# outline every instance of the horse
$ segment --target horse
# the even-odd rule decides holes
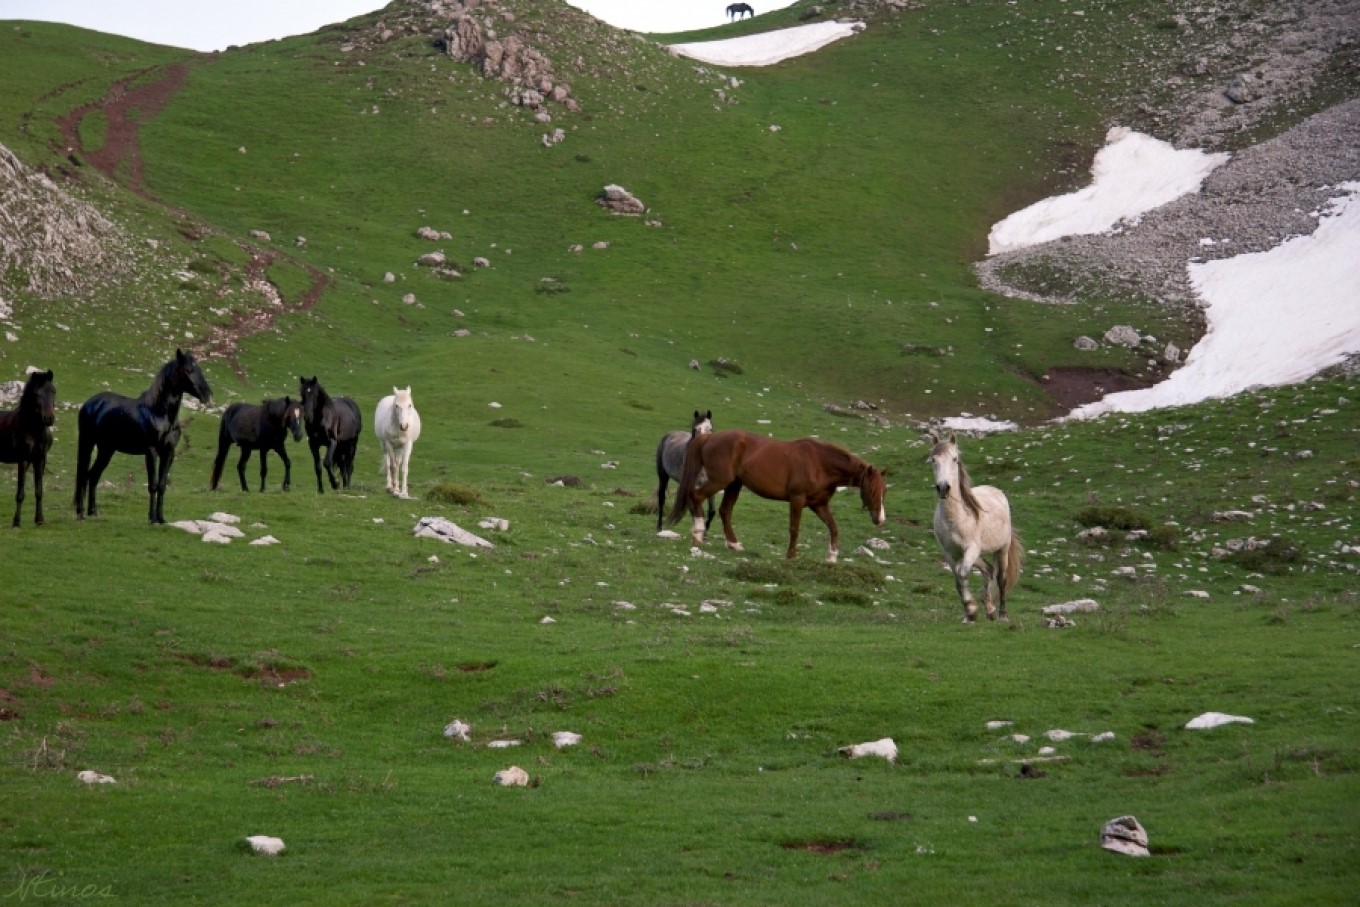
[[[657,531],[661,532],[665,515],[665,493],[670,480],[680,481],[683,470],[685,454],[688,443],[695,434],[707,434],[712,432],[713,427],[711,410],[701,414],[697,409],[693,417],[692,430],[688,433],[678,430],[669,432],[661,438],[657,448],[655,461],[658,484],[656,495],[657,521]],[[715,515],[715,506],[711,497],[708,501],[705,529],[710,526]]]
[[[413,445],[420,435],[421,421],[413,403],[410,385],[404,391],[393,386],[393,394],[383,398],[378,404],[375,412],[374,427],[383,451],[383,465],[388,491],[402,498],[408,497],[407,478]]]
[[[327,448],[323,463],[332,489],[349,488],[353,470],[353,464],[362,422],[357,404],[349,397],[330,398],[315,376],[310,379],[300,376],[300,389],[305,427],[316,473],[318,493],[323,493],[321,448]],[[337,467],[341,475],[338,483],[334,471]]]
[[[695,546],[702,546],[706,528],[700,515],[701,502],[724,490],[720,510],[727,547],[738,552],[744,549],[732,530],[731,514],[742,488],[747,487],[761,497],[789,502],[789,542],[787,558],[795,557],[802,510],[811,507],[831,533],[827,561],[833,564],[839,557],[839,530],[831,514],[830,501],[840,486],[859,487],[863,505],[869,511],[874,525],[882,525],[886,519],[884,504],[887,475],[842,447],[812,437],[783,442],[738,429],[708,434],[696,434],[688,444],[680,485],[669,518],[675,524],[688,509],[693,518],[692,538]]]
[[[1008,500],[1002,491],[992,486],[974,486],[961,459],[955,435],[944,441],[933,434],[929,436],[934,447],[926,460],[932,465],[937,499],[933,524],[935,537],[949,564],[964,611],[964,624],[976,621],[977,609],[968,586],[970,573],[975,565],[985,577],[984,602],[988,618],[1007,620],[1006,597],[1018,580],[1022,569],[1023,544],[1012,526]],[[988,564],[983,555],[994,554],[994,564]],[[999,600],[999,612],[994,602]]]
[[[34,525],[43,525],[43,479],[47,458],[52,442],[52,427],[55,419],[55,398],[56,392],[52,370],[42,371],[31,370],[28,375],[18,402],[18,408],[13,411],[0,411],[0,462],[17,464],[16,508],[12,524],[14,528],[20,528],[22,506],[25,496],[26,472],[31,464],[33,471],[35,499]]]
[[[218,449],[211,473],[211,489],[215,491],[218,487],[229,451],[234,444],[240,446],[242,453],[236,465],[242,491],[249,491],[244,471],[252,451],[260,450],[260,492],[265,490],[268,452],[272,450],[279,456],[286,468],[281,490],[289,492],[291,484],[291,461],[286,450],[287,435],[291,433],[295,441],[300,441],[303,435],[301,403],[288,396],[282,399],[265,399],[261,405],[235,403],[227,408],[220,423]]]
[[[165,524],[163,508],[165,490],[180,434],[179,409],[185,393],[206,404],[211,402],[211,390],[193,354],[177,349],[174,357],[162,366],[148,389],[135,399],[110,392],[97,393],[84,403],[78,412],[78,446],[75,505],[77,519],[97,515],[96,491],[102,474],[115,453],[141,454],[145,459],[149,497],[149,521],[154,524]],[[88,512],[84,508],[85,494],[88,488]],[[92,466],[89,458],[98,448]]]
[[[754,10],[749,4],[742,2],[734,3],[728,6],[726,11],[730,21],[736,19],[740,18],[744,15],[749,17],[754,16]]]

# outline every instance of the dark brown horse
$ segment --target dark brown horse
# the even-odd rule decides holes
[[[729,21],[742,18],[744,16],[750,17],[754,15],[754,10],[749,4],[742,2],[737,2],[729,5],[726,10],[729,17]]]
[[[350,487],[358,438],[362,428],[362,420],[357,404],[349,397],[330,397],[314,375],[311,379],[299,376],[300,390],[305,428],[316,471],[318,493],[323,493],[322,472],[323,465],[333,490]],[[335,473],[337,468],[341,476],[338,482]],[[320,452],[323,447],[325,451],[324,460]]]
[[[78,440],[75,506],[78,521],[86,516],[85,497],[88,489],[88,515],[97,516],[96,491],[102,474],[115,453],[141,455],[145,460],[149,498],[149,521],[156,524],[166,523],[163,512],[164,496],[181,431],[178,416],[184,394],[189,394],[205,404],[211,402],[211,390],[194,356],[177,349],[175,356],[162,366],[150,387],[135,399],[111,392],[97,393],[84,403],[78,412]]]
[[[0,411],[0,462],[17,464],[16,508],[12,525],[17,529],[21,524],[22,504],[25,498],[25,481],[28,467],[32,465],[34,477],[35,505],[34,525],[43,525],[43,479],[47,457],[52,441],[51,427],[54,423],[55,391],[52,371],[31,371],[27,378],[16,411]]]
[[[838,529],[830,509],[830,501],[840,486],[859,487],[863,506],[869,510],[875,526],[885,522],[886,474],[839,446],[813,438],[784,442],[741,430],[730,430],[694,436],[688,446],[681,481],[669,518],[675,524],[688,509],[693,519],[692,538],[696,546],[703,544],[705,528],[700,505],[722,489],[724,495],[719,509],[728,549],[744,550],[732,530],[731,514],[743,486],[762,497],[789,502],[789,559],[795,556],[802,510],[810,507],[826,525],[831,534],[827,562],[835,562],[839,556]],[[706,481],[699,481],[700,471],[706,474]]]
[[[217,490],[228,455],[233,445],[239,445],[242,451],[236,466],[242,490],[249,491],[244,471],[252,451],[260,450],[260,492],[265,490],[268,452],[274,451],[283,462],[285,469],[282,491],[289,491],[291,483],[291,461],[286,450],[287,435],[291,433],[295,441],[300,441],[303,434],[301,403],[289,397],[279,399],[265,399],[261,405],[235,403],[228,407],[221,420],[219,431],[219,445],[211,476],[211,489]]]

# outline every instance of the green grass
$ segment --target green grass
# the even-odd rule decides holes
[[[31,164],[61,165],[52,119],[165,62],[193,63],[186,89],[141,131],[148,186],[185,218],[84,175],[71,187],[120,224],[146,258],[126,282],[74,299],[12,294],[19,341],[0,344],[0,370],[54,367],[61,397],[46,498],[48,523],[0,534],[0,894],[114,897],[132,903],[602,903],[606,904],[1343,903],[1357,884],[1356,574],[1356,380],[1333,378],[1183,409],[1060,425],[1036,378],[1077,361],[1071,338],[1127,320],[1170,339],[1194,330],[1146,302],[1109,297],[1058,310],[981,294],[969,273],[988,226],[1007,211],[1079,180],[1128,64],[1174,67],[1185,36],[1161,28],[1171,4],[1087,3],[1089,29],[1033,4],[933,2],[814,55],[740,76],[735,105],[714,102],[718,76],[628,37],[626,54],[554,4],[524,4],[516,18],[562,36],[553,59],[587,63],[571,80],[583,113],[555,118],[569,138],[547,150],[540,125],[416,37],[342,56],[343,28],[205,57],[34,22],[0,30],[0,139]],[[375,438],[365,429],[351,493],[317,495],[306,445],[292,444],[293,492],[279,493],[283,465],[271,458],[269,492],[208,491],[218,411],[188,413],[165,510],[172,521],[233,512],[250,539],[272,533],[279,546],[210,545],[174,528],[146,526],[142,462],[116,457],[94,521],[72,519],[76,404],[103,388],[137,394],[170,353],[265,305],[244,288],[252,230],[267,230],[283,309],[228,362],[205,361],[217,405],[296,392],[299,374],[356,397],[366,422],[389,387],[411,385],[424,422],[406,501],[384,493]],[[734,514],[746,553],[658,538],[641,504],[654,489],[655,443],[708,408],[719,426],[834,438],[891,473],[887,525],[873,528],[852,494],[837,497],[843,562],[824,565],[825,529],[805,519],[798,560],[786,562],[786,508],[746,494]],[[973,481],[1005,490],[1028,553],[1008,625],[967,626],[929,529],[934,502],[919,419],[963,410],[1023,419],[1022,433],[961,441]],[[1154,858],[1135,862],[1098,849],[1099,827],[1129,812],[1149,830]],[[496,544],[474,551],[411,537],[417,518],[440,514]],[[642,197],[661,226],[606,215],[592,200],[611,181]],[[1063,742],[1040,778],[1017,777],[1052,728],[1116,738]],[[413,263],[431,249],[492,263],[445,282]],[[1044,628],[1041,606],[1091,596],[1101,607],[1064,631]],[[838,747],[889,736],[900,762],[842,759]],[[1256,723],[1193,733],[1182,725],[1210,709],[1254,717]],[[253,857],[241,846],[254,833],[284,838],[282,858]],[[514,763],[538,786],[501,790],[490,778]],[[1272,540],[1256,562],[1227,555],[1230,541]],[[301,311],[312,268],[331,280],[317,305]],[[888,424],[827,411],[873,401]],[[1115,531],[1099,546],[1076,539],[1090,521]],[[473,726],[470,744],[442,736],[455,717]],[[1100,367],[1134,369],[1132,354],[1101,352]],[[115,775],[117,785],[79,785],[83,769]],[[582,733],[580,747],[554,749],[556,730]],[[441,244],[415,238],[423,224],[452,234]],[[1251,511],[1247,524],[1214,521],[1223,510]]]

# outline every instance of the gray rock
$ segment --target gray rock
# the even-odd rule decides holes
[[[1141,343],[1141,336],[1133,327],[1126,325],[1115,325],[1105,333],[1104,338],[1109,343],[1130,348],[1135,348]]]
[[[1126,815],[1111,820],[1105,824],[1100,833],[1100,844],[1102,848],[1125,855],[1146,857],[1151,855],[1148,848],[1148,837],[1145,830],[1134,816]]]
[[[1262,95],[1262,87],[1258,79],[1247,73],[1243,73],[1236,76],[1229,84],[1224,92],[1225,96],[1235,104],[1245,104],[1259,99]]]
[[[1099,348],[1098,343],[1092,338],[1085,335],[1077,337],[1073,344],[1076,349],[1083,351],[1093,351]]]

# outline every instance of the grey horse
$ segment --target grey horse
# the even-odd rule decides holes
[[[692,430],[688,432],[678,430],[669,432],[661,438],[656,451],[656,468],[658,483],[656,498],[658,519],[656,531],[661,533],[665,511],[665,492],[670,480],[680,481],[687,447],[693,435],[711,433],[713,429],[711,410],[704,413],[695,410],[693,418]],[[715,515],[715,508],[711,498],[708,503],[706,527],[711,523]]]

